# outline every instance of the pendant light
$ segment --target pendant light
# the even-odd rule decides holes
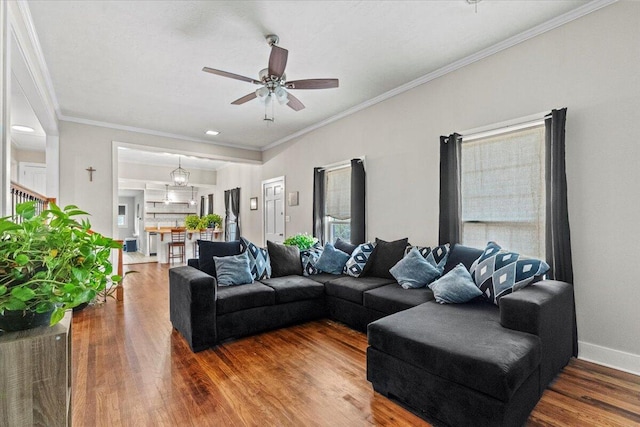
[[[168,188],[169,185],[167,184],[165,184],[166,189],[165,192],[165,196],[163,200],[163,202],[165,205],[169,205],[171,201],[169,197]]]
[[[188,184],[190,173],[181,167],[181,157],[179,157],[179,167],[171,172],[170,175],[172,179],[174,186],[187,186]]]
[[[191,198],[188,205],[195,206],[197,202],[196,202],[194,194],[194,186],[191,186]]]

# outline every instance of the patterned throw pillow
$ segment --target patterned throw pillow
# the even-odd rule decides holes
[[[523,257],[517,253],[504,250],[494,242],[489,242],[482,254],[472,265],[470,271],[476,285],[490,301],[497,305],[501,297],[523,288],[530,284],[535,278],[543,275],[549,270],[549,266],[543,261]]]
[[[449,243],[431,249],[430,247],[424,247],[416,246],[421,255],[430,263],[435,267],[442,271],[447,261],[450,251],[450,247]],[[410,252],[413,247],[412,246],[408,246],[405,251],[405,257]]]
[[[249,265],[252,275],[255,280],[266,279],[270,278],[271,274],[271,267],[267,249],[259,247],[242,237],[240,240],[240,244],[242,252],[248,252],[249,260]]]
[[[301,260],[303,271],[303,275],[306,276],[315,275],[321,273],[315,266],[319,259],[322,254],[323,250],[322,246],[317,246],[320,244],[317,244],[312,247],[308,249],[300,251]]]
[[[355,277],[360,277],[364,270],[365,266],[371,255],[375,247],[375,243],[364,243],[359,245],[358,245],[351,255],[345,266],[344,272],[350,276]]]

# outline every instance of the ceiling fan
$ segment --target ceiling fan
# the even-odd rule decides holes
[[[285,68],[287,63],[288,51],[278,46],[279,38],[277,35],[267,35],[266,40],[271,47],[268,68],[264,69],[259,72],[259,80],[220,70],[204,67],[203,71],[222,76],[263,86],[257,90],[234,101],[230,104],[236,105],[240,105],[256,98],[260,98],[269,104],[273,96],[280,104],[286,104],[296,112],[305,108],[303,103],[287,91],[293,89],[320,89],[335,88],[339,86],[339,79],[310,79],[290,81],[286,80]]]

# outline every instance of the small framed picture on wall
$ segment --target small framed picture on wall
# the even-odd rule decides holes
[[[257,197],[253,197],[251,198],[250,199],[250,210],[257,210],[258,208],[258,199]]]

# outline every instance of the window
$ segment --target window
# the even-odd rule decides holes
[[[343,166],[331,170],[327,170],[325,174],[326,179],[325,188],[325,236],[327,242],[334,242],[339,238],[350,242],[351,232],[351,166]]]
[[[127,204],[119,204],[118,207],[118,211],[117,222],[119,227],[122,228],[127,228],[128,226],[127,211]]]
[[[535,126],[481,138],[463,138],[460,155],[461,188],[462,244],[483,249],[488,241],[495,241],[502,246],[523,254],[545,260],[545,131],[543,123]]]

